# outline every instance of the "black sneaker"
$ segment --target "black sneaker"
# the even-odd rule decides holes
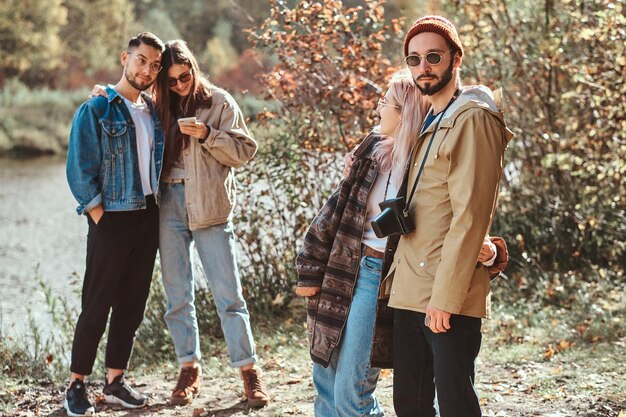
[[[95,416],[95,408],[91,402],[89,401],[87,391],[84,382],[79,379],[75,379],[67,390],[65,400],[64,406],[68,415],[71,416]]]
[[[105,385],[103,391],[105,403],[119,404],[127,408],[140,408],[147,405],[147,397],[130,387],[126,382],[123,373],[114,379],[110,384],[105,380]]]

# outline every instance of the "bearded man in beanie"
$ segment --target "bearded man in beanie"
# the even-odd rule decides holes
[[[475,363],[481,344],[481,319],[489,316],[490,279],[486,267],[476,262],[484,237],[488,234],[494,213],[505,148],[512,135],[506,126],[493,93],[485,86],[461,87],[458,75],[464,52],[454,25],[441,16],[427,16],[417,20],[407,33],[404,44],[404,54],[416,86],[429,101],[431,106],[412,154],[410,163],[401,192],[405,193],[410,215],[417,229],[401,237],[392,266],[383,286],[390,294],[389,306],[394,308],[394,406],[398,417],[435,417],[435,389],[441,417],[472,417],[481,415],[478,397],[474,389]]]

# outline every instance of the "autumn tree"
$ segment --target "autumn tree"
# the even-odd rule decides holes
[[[343,153],[373,127],[372,112],[378,98],[385,92],[388,75],[394,70],[382,51],[384,42],[398,38],[400,29],[398,20],[385,23],[383,1],[369,1],[353,7],[336,0],[317,2],[287,2],[271,0],[271,15],[250,35],[257,47],[274,58],[276,64],[261,80],[266,91],[266,97],[275,106],[265,114],[270,117],[265,124],[256,123],[252,127],[262,145],[254,161],[239,179],[248,192],[242,200],[239,221],[239,241],[244,255],[241,261],[244,290],[255,300],[254,305],[269,310],[281,310],[291,300],[296,279],[295,260],[305,229],[341,178],[340,162]]]
[[[11,77],[20,77],[32,82],[39,82],[44,81],[49,72],[60,66],[63,47],[60,30],[66,24],[67,12],[62,0],[30,0],[26,1],[10,0],[0,2],[0,54],[2,58],[0,65],[0,80]]]
[[[64,46],[63,57],[66,61],[65,66],[69,68],[78,68],[92,72],[96,70],[109,70],[117,68],[121,51],[125,48],[127,41],[135,33],[131,33],[131,28],[134,18],[132,5],[124,0],[95,0],[88,2],[80,0],[64,0],[63,4],[68,12],[67,24],[63,26],[60,33],[63,39]]]
[[[339,0],[329,0],[321,2],[301,1],[291,8],[282,0],[270,0],[271,15],[251,37],[258,47],[274,55],[278,61],[273,70],[262,78],[267,90],[267,98],[277,100],[281,105],[279,118],[293,129],[292,133],[309,146],[324,146],[332,148],[342,144],[348,148],[374,125],[372,112],[376,105],[376,99],[386,90],[387,80],[394,69],[389,59],[382,52],[384,42],[399,37],[400,23],[396,18],[387,24],[384,19],[384,0],[370,1],[361,6],[347,7]]]

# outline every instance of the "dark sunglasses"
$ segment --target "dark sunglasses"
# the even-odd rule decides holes
[[[451,52],[453,50],[449,50],[449,51],[443,54],[436,52],[430,52],[425,55],[420,55],[414,54],[408,55],[405,59],[407,66],[412,67],[416,67],[420,65],[422,58],[425,58],[427,63],[431,65],[435,65],[439,64],[442,60],[444,56]]]
[[[179,81],[184,84],[190,81],[192,77],[192,73],[190,72],[186,72],[182,74],[177,78],[172,77],[168,77],[168,83],[170,87],[175,87]]]

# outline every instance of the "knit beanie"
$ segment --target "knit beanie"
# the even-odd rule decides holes
[[[463,54],[463,49],[456,29],[452,23],[443,17],[433,15],[431,16],[425,16],[416,20],[405,36],[404,45],[404,55],[408,57],[408,46],[411,39],[418,34],[424,32],[431,32],[439,34],[443,37],[455,47],[461,57]]]

